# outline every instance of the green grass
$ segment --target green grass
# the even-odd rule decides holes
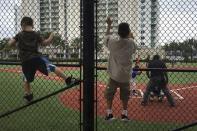
[[[0,131],[66,131],[80,131],[80,112],[69,108],[64,107],[60,102],[57,95],[42,101],[27,108],[12,114],[8,117],[0,118]],[[23,94],[22,81],[22,77],[20,74],[12,73],[5,73],[1,72],[0,75],[0,113],[2,113],[20,106],[24,105],[25,103],[22,98]],[[119,120],[115,120],[115,121],[111,123],[107,123],[102,117],[98,117],[97,122],[97,127],[98,131],[126,131],[130,130],[137,131],[158,131],[174,129],[176,127],[180,127],[181,125],[169,123],[154,123],[139,121],[133,121],[129,123],[124,123]],[[41,78],[36,78],[32,85],[32,89],[34,93],[35,99],[43,96],[53,92],[63,87],[64,83],[60,81],[54,81],[48,80]],[[194,73],[174,73],[170,74],[169,73],[171,82],[176,83],[190,83],[195,81]],[[106,71],[98,71],[98,80],[100,81],[107,82],[107,76]],[[139,83],[144,83],[148,81],[144,74],[137,78]],[[70,74],[74,74],[75,77],[79,77],[79,71],[75,70],[73,71],[65,71],[65,74],[69,75]],[[197,130],[197,128],[193,128],[187,131],[192,131]],[[71,97],[68,101],[72,101]]]

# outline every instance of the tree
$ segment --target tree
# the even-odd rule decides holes
[[[59,46],[63,48],[64,50],[66,46],[65,44],[66,44],[65,40],[63,40],[60,34],[56,33],[55,33],[52,43],[52,45],[56,47]],[[45,33],[41,33],[41,36],[45,39],[49,37],[50,33],[51,32],[43,32]]]
[[[7,42],[8,44],[8,38],[2,38],[4,39],[0,40],[0,50],[4,50],[8,49]]]
[[[81,46],[80,42],[81,44],[81,39],[78,37],[74,38],[71,42],[70,49],[75,51],[73,52],[71,52],[71,57],[75,58],[79,58],[80,56],[80,50]]]
[[[168,44],[165,44],[163,47],[166,53],[167,52],[173,52],[173,53],[175,56],[179,53],[177,52],[182,52],[180,53],[182,57],[184,57],[185,60],[189,60],[190,57],[190,60],[193,60],[193,56],[195,51],[197,51],[197,39],[196,41],[193,37],[192,39],[188,39],[182,42],[176,42],[174,41]]]

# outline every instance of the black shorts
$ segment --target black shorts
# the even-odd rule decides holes
[[[47,58],[43,57],[37,57],[33,58],[24,62],[22,62],[22,70],[25,78],[23,79],[28,82],[32,82],[34,79],[35,74],[37,70],[44,74],[44,75],[48,75],[48,74],[50,70],[48,66],[50,65],[50,63]]]

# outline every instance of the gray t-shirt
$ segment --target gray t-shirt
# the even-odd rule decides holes
[[[40,34],[34,31],[23,31],[16,34],[17,35],[13,38],[17,41],[18,45],[19,52],[19,56],[22,62],[30,59],[34,57],[42,56],[40,55],[42,54],[38,51],[38,47],[41,42],[42,42],[42,37],[41,39]]]
[[[109,56],[108,64],[108,68],[107,70],[109,74],[109,76],[114,80],[123,83],[129,82],[131,78],[132,60],[132,56],[136,51],[137,46],[136,45],[132,38],[124,38],[126,39],[111,37],[113,36],[110,35],[106,36],[104,42],[110,53]]]

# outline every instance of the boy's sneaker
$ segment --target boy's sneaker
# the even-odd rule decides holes
[[[147,102],[142,101],[141,104],[143,106],[147,106]]]
[[[33,94],[32,93],[30,94],[26,94],[23,98],[27,100],[27,102],[31,102],[33,99]]]
[[[152,101],[154,100],[154,93],[152,92],[150,92],[150,96],[149,100]]]
[[[121,119],[122,121],[126,121],[126,122],[131,120],[128,118],[129,117],[123,114],[121,114]]]
[[[137,96],[138,96],[138,94],[136,90],[132,90],[132,95]]]
[[[69,85],[74,84],[75,85],[79,84],[79,80],[77,80],[77,79],[72,77],[71,75],[70,77],[68,77],[65,81],[66,85]]]
[[[170,103],[170,107],[175,107],[175,103]]]
[[[106,116],[105,119],[107,121],[111,121],[115,119],[113,116],[113,114],[110,114]]]
[[[158,97],[158,102],[162,102],[164,97],[163,95],[162,95]]]

